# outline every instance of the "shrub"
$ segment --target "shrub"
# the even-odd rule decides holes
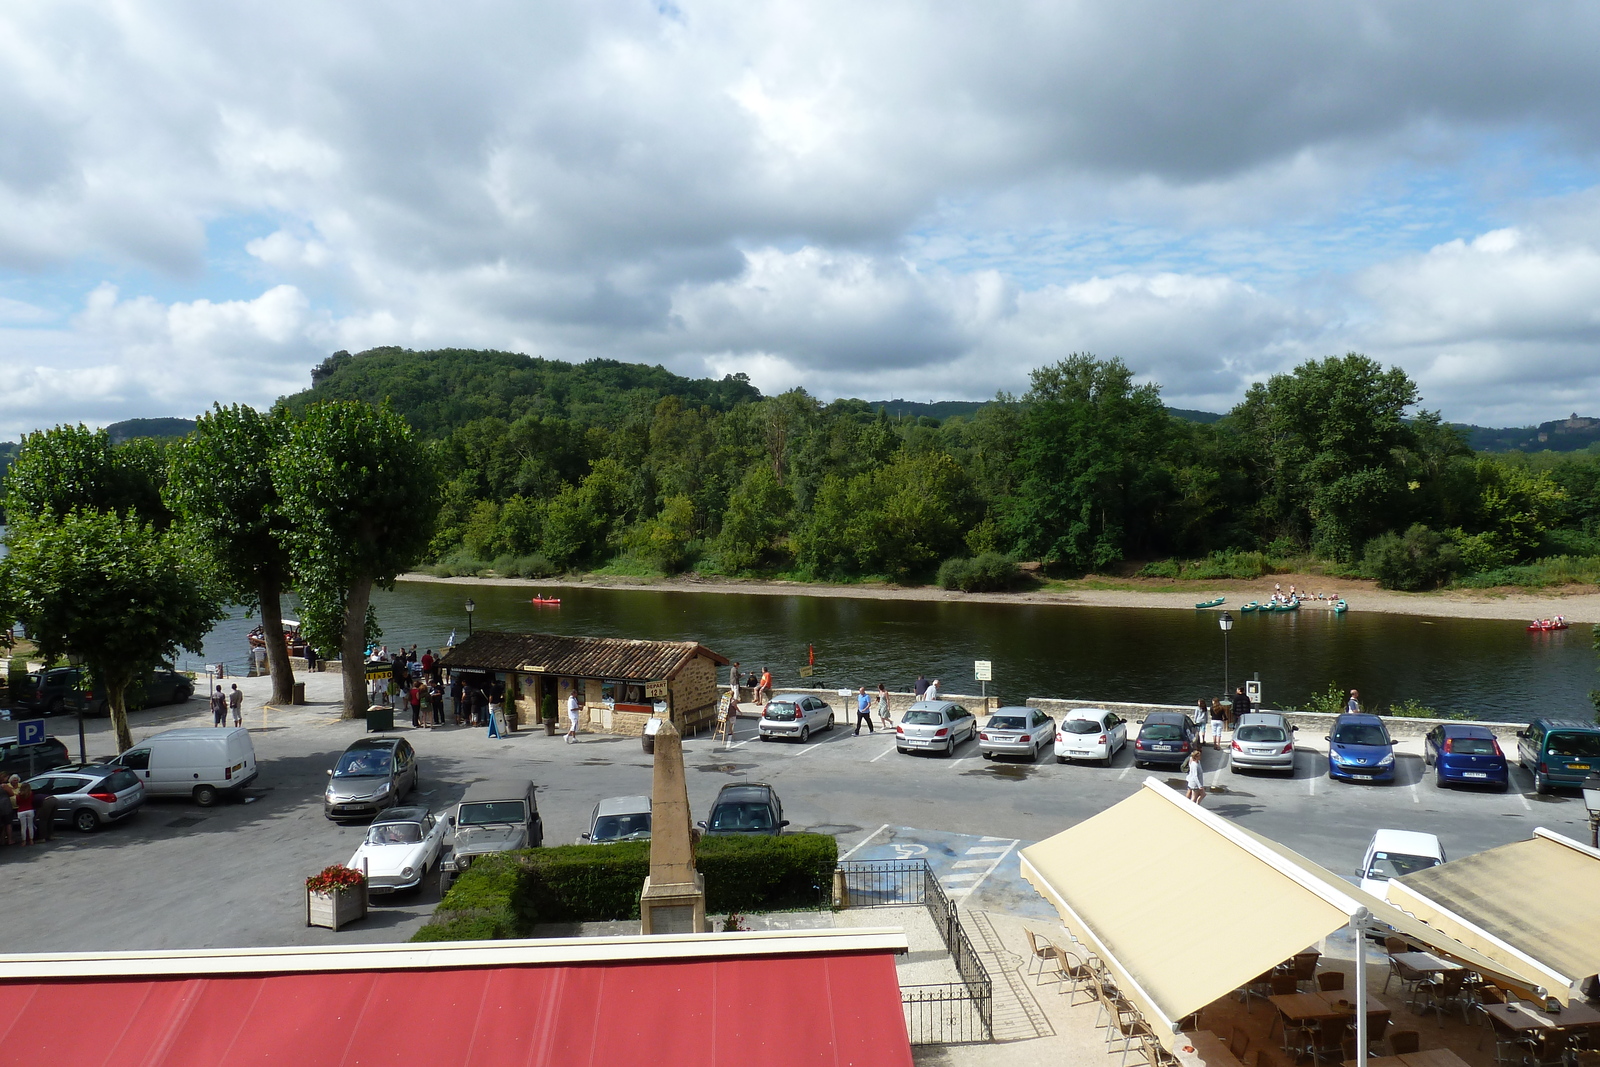
[[[964,592],[989,591],[1003,591],[1015,588],[1021,579],[1021,573],[1015,562],[1002,554],[990,552],[970,559],[954,558],[945,561],[938,571],[938,584],[945,589],[958,589]]]
[[[1471,718],[1468,712],[1449,712],[1424,705],[1415,698],[1408,698],[1400,703],[1389,706],[1382,714],[1398,717],[1444,719],[1462,719]]]
[[[837,842],[831,835],[804,833],[771,836],[733,837],[704,837],[698,844],[695,866],[705,877],[708,912],[744,912],[814,907],[827,900],[838,858]]]
[[[1292,706],[1287,710],[1338,715],[1346,709],[1347,693],[1336,681],[1330,681],[1325,692],[1313,694],[1304,705]]]
[[[1460,555],[1455,545],[1445,536],[1419,523],[1411,526],[1404,535],[1388,532],[1368,542],[1363,561],[1364,568],[1384,588],[1411,591],[1431,589],[1448,580],[1460,564]]]
[[[505,577],[544,578],[551,577],[557,573],[557,568],[541,553],[532,553],[524,555],[516,556],[507,554],[498,557],[493,561],[492,568],[496,574]]]
[[[1204,559],[1188,561],[1168,560],[1152,562],[1139,570],[1139,576],[1190,580],[1253,579],[1273,572],[1274,568],[1264,552],[1225,550],[1214,552]]]
[[[458,878],[439,905],[432,919],[412,937],[412,941],[484,940],[527,936],[536,921],[536,914],[522,889],[523,866],[517,853],[482,856]]]
[[[1182,565],[1176,560],[1162,560],[1147,564],[1138,572],[1138,576],[1143,577],[1176,579],[1181,575]]]
[[[522,852],[525,868],[521,891],[530,910],[536,912],[544,921],[559,922],[620,920],[638,917],[638,897],[649,868],[649,842],[621,842],[612,844],[559,846]]]

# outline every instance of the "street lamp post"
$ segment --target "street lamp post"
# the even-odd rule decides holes
[[[1589,774],[1582,783],[1582,793],[1588,812],[1591,834],[1591,847],[1600,848],[1600,774]]]
[[[470,598],[465,602],[465,609],[468,617],[469,629],[469,638],[472,633],[473,614],[476,607],[475,601]]]
[[[1219,618],[1219,626],[1224,636],[1224,675],[1223,698],[1228,700],[1228,639],[1234,621],[1229,613],[1223,612]]]

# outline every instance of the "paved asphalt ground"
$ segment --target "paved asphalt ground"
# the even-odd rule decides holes
[[[379,902],[367,919],[339,933],[304,926],[303,878],[324,866],[350,858],[365,828],[330,824],[320,810],[327,769],[365,724],[337,718],[338,678],[316,674],[307,680],[311,705],[280,710],[262,708],[266,679],[240,679],[262,775],[244,799],[203,810],[187,800],[154,800],[128,822],[88,835],[59,829],[53,843],[0,849],[6,921],[0,928],[2,951],[64,951],[404,941],[436,904],[436,887]],[[734,745],[694,737],[685,743],[691,804],[704,814],[721,785],[746,778],[769,782],[780,792],[791,827],[833,833],[853,859],[927,857],[953,898],[970,906],[1048,917],[1049,911],[1017,874],[1016,851],[1130,796],[1151,773],[1182,788],[1178,773],[1135,770],[1126,750],[1109,767],[984,761],[970,743],[950,759],[898,754],[886,733],[855,737],[843,725],[805,745],[754,741],[754,723],[744,719]],[[1349,786],[1328,780],[1322,740],[1303,737],[1294,777],[1230,775],[1219,752],[1206,752],[1211,809],[1290,846],[1340,874],[1351,875],[1374,828],[1391,827],[1433,831],[1453,858],[1526,837],[1540,824],[1576,837],[1588,834],[1584,806],[1575,791],[1539,798],[1519,769],[1507,794],[1437,789],[1416,752],[1402,749],[1398,784]],[[538,729],[490,741],[482,730],[452,727],[429,731],[401,728],[421,754],[421,797],[437,810],[457,801],[469,781],[524,773],[537,782],[548,844],[575,841],[597,799],[650,791],[651,762],[637,740],[587,734],[573,746]],[[135,739],[169,727],[206,723],[204,705],[196,701],[134,714]],[[112,738],[103,722],[91,723],[90,756],[109,756]],[[76,753],[75,719],[50,723]]]

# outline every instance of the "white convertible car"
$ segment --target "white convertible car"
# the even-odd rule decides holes
[[[350,859],[348,867],[367,872],[369,893],[393,892],[415,888],[439,860],[448,828],[446,820],[429,813],[425,807],[400,806],[392,808],[380,814],[369,827],[366,838]]]

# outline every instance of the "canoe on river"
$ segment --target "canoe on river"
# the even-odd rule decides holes
[[[1226,598],[1220,596],[1212,600],[1204,602],[1196,603],[1195,607],[1198,609],[1210,608],[1219,606],[1224,603]]]

